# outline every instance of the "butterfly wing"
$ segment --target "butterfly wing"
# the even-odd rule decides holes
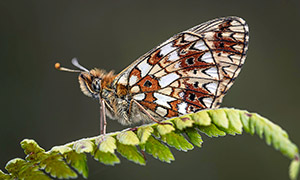
[[[216,19],[203,23],[188,30],[177,34],[144,55],[137,60],[117,76],[114,82],[114,86],[121,85],[127,88],[129,94],[146,109],[151,111],[164,118],[171,117],[193,112],[207,108],[215,108],[219,106],[224,96],[233,83],[240,71],[245,60],[248,47],[248,27],[246,23],[243,19],[236,17],[225,17]]]

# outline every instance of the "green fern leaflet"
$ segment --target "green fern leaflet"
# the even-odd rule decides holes
[[[11,180],[17,179],[28,180],[34,179],[45,180],[52,179],[49,177],[56,177],[61,179],[76,178],[80,173],[84,178],[88,178],[88,171],[86,154],[92,155],[94,159],[106,165],[113,165],[121,162],[116,153],[117,152],[127,159],[141,165],[145,165],[146,163],[143,153],[145,152],[162,161],[170,163],[175,158],[168,147],[173,147],[178,150],[183,151],[192,150],[194,146],[201,147],[203,141],[200,134],[203,133],[210,137],[224,136],[228,134],[232,135],[241,134],[243,130],[248,133],[252,134],[257,134],[260,138],[264,138],[267,144],[272,146],[277,150],[287,157],[292,160],[289,173],[290,179],[296,180],[299,169],[299,156],[297,146],[290,141],[286,132],[282,128],[263,117],[255,113],[250,113],[246,111],[226,108],[220,109],[206,110],[166,120],[164,124],[150,124],[137,127],[133,129],[126,129],[122,131],[94,137],[81,139],[64,145],[54,147],[50,150],[46,151],[42,148],[33,140],[26,139],[21,142],[21,146],[24,150],[26,156],[25,159],[17,158],[10,160],[5,167],[7,174],[0,170],[0,179]]]

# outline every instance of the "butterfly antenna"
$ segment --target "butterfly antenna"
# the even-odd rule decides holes
[[[60,63],[56,63],[55,66],[55,68],[61,71],[72,72],[80,72],[78,73],[85,71],[85,72],[89,72],[88,70],[79,64],[77,58],[73,58],[72,61],[71,61],[74,66],[80,69],[81,70],[75,70],[63,67],[61,67]]]
[[[77,59],[78,58],[73,58],[71,61],[74,66],[86,72],[88,72],[90,71],[81,65],[79,63]]]
[[[70,69],[63,67],[61,67],[60,63],[55,63],[55,68],[61,71],[72,72],[77,72],[81,73],[83,71],[79,70],[76,70]]]

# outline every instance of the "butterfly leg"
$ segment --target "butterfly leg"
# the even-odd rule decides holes
[[[133,103],[137,104],[140,109],[153,121],[157,123],[161,123],[153,117],[141,104],[139,104],[136,100],[132,99],[130,105],[130,107],[132,107],[132,103]]]
[[[105,104],[105,100],[100,99],[99,102],[100,100],[100,134],[103,135],[101,134],[105,135],[106,133],[106,126],[107,124],[106,119]]]
[[[130,107],[132,107],[132,103],[133,103],[137,104],[140,109],[153,121],[159,124],[163,124],[163,125],[167,124],[172,125],[171,123],[163,123],[155,119],[142,105],[135,100],[133,98],[130,103]]]

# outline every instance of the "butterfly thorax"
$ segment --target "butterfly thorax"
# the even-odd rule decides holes
[[[113,81],[116,76],[113,71],[107,72],[103,70],[98,69],[94,68],[88,72],[83,72],[79,75],[78,80],[79,78],[80,87],[83,93],[89,97],[92,97],[96,99],[101,99],[105,101],[106,115],[112,119],[118,120],[121,124],[125,125],[129,125],[136,122],[134,120],[140,121],[142,118],[146,120],[148,119],[136,106],[132,104],[132,96],[128,92],[127,87],[121,84],[113,85]]]

